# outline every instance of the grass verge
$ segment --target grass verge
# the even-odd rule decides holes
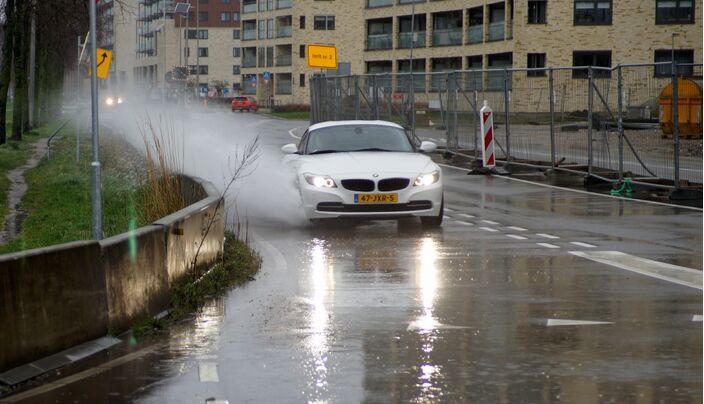
[[[191,313],[196,312],[210,299],[217,297],[233,287],[238,286],[254,279],[253,277],[258,271],[261,265],[261,256],[249,247],[246,242],[239,239],[234,233],[226,231],[225,236],[224,254],[222,260],[196,281],[183,284],[174,288],[171,295],[171,310],[169,316],[162,319],[148,318],[133,324],[132,331],[134,336],[147,335],[156,333],[172,322],[178,321]]]
[[[296,120],[310,120],[310,112],[271,112],[270,115],[281,119]]]
[[[75,139],[69,136],[52,140],[50,157],[45,157],[35,169],[29,171],[24,175],[29,188],[22,201],[22,209],[27,213],[27,217],[17,238],[4,246],[0,246],[0,254],[14,252],[79,240],[88,240],[92,238],[92,219],[90,173],[90,138],[84,135],[81,145],[81,161],[76,163],[75,152]],[[134,174],[137,170],[129,164],[117,164],[122,158],[121,144],[104,138],[101,142],[101,160],[104,161],[101,174],[103,205],[103,227],[106,238],[129,230],[131,226],[137,227],[142,226],[137,215],[139,208],[135,197],[140,181]],[[71,133],[71,129],[65,129],[63,133]],[[31,137],[27,136],[26,141],[29,145]]]

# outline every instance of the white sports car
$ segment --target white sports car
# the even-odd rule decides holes
[[[382,121],[339,121],[321,123],[310,126],[302,136],[299,145],[289,144],[282,147],[282,151],[292,156],[289,161],[297,169],[297,180],[306,217],[312,220],[328,218],[393,219],[418,216],[425,227],[436,227],[441,225],[443,217],[443,188],[440,167],[424,154],[433,152],[437,147],[433,142],[417,142],[400,126],[394,123]]]

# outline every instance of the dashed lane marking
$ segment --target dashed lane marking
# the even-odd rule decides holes
[[[681,285],[697,289],[702,290],[702,271],[694,269],[656,261],[616,251],[569,251],[570,254],[608,265],[654,278]]]
[[[199,365],[199,375],[200,381],[204,383],[207,382],[219,382],[219,378],[217,368],[217,364],[210,362],[201,362]]]
[[[467,226],[473,226],[474,224],[469,222],[458,220],[455,221],[455,222],[462,225]]]
[[[588,243],[578,242],[570,242],[570,244],[574,244],[572,245],[588,248],[594,248],[597,246]]]
[[[557,239],[561,238],[559,236],[555,236],[550,234],[542,233],[537,233],[536,235],[544,238],[551,239]]]
[[[443,217],[444,220],[448,220],[453,218],[452,217],[445,215]]]
[[[506,228],[516,231],[521,231],[519,232],[529,231],[526,229],[521,227],[513,226],[509,226]]]
[[[697,322],[702,322],[702,315],[693,315],[692,320],[690,321]]]
[[[484,223],[492,225],[499,225],[500,223],[494,221],[488,220],[480,220]]]
[[[604,325],[613,324],[612,322],[598,321],[573,320],[567,319],[548,319],[546,324],[548,327],[557,326],[571,326],[594,325]]]
[[[455,210],[451,208],[445,207],[444,210],[448,212],[455,212]]]
[[[498,232],[498,230],[494,229],[495,228],[485,227],[480,227],[480,229],[490,232]]]
[[[506,236],[513,239],[520,240],[526,240],[527,238],[523,236],[511,234],[507,234]]]
[[[546,248],[555,249],[559,249],[560,247],[556,245],[548,243],[535,243],[538,245]]]
[[[462,213],[458,215],[466,218],[475,218],[475,216],[470,214]]]

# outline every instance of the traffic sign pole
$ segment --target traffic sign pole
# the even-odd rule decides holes
[[[99,121],[97,73],[97,46],[96,23],[96,1],[89,0],[90,6],[90,19],[91,71],[91,102],[92,128],[92,155],[93,159],[91,163],[91,181],[92,191],[91,195],[92,215],[92,235],[95,240],[99,240],[103,238],[102,225],[102,209],[101,186],[101,171],[99,157]]]

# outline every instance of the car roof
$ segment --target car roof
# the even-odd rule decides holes
[[[387,121],[377,120],[345,120],[341,121],[328,121],[319,123],[312,125],[307,129],[310,131],[325,128],[340,126],[356,125],[377,126],[383,126],[392,127],[400,129],[403,129],[403,127],[395,123]]]

